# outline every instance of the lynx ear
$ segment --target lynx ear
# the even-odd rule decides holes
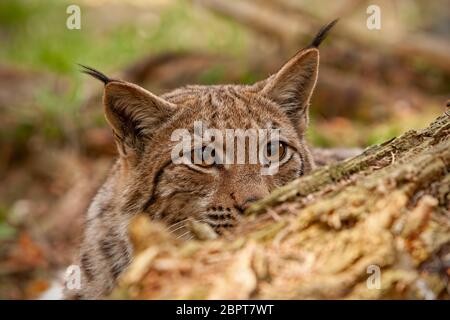
[[[142,150],[146,139],[150,138],[153,132],[172,116],[176,109],[175,105],[159,97],[136,85],[121,81],[111,81],[105,85],[103,100],[104,104],[106,118],[115,133],[120,151],[126,155],[129,148],[135,151]]]
[[[83,65],[79,65],[83,68],[81,71],[101,81],[105,84],[103,100],[106,118],[113,130],[118,146],[119,150],[122,155],[127,155],[127,150],[138,152],[142,150],[146,140],[151,137],[155,130],[172,116],[176,110],[177,106],[151,93],[139,86],[124,81],[111,79],[95,69]]]
[[[301,51],[291,59],[274,75],[267,80],[262,90],[262,94],[278,104],[290,118],[293,122],[301,131],[306,126],[307,118],[307,111],[311,96],[316,84],[318,75],[319,57],[319,51],[315,48],[310,48]]]
[[[321,28],[316,35],[308,47],[298,53],[290,60],[274,75],[260,84],[257,84],[257,88],[262,85],[262,93],[280,105],[284,110],[296,126],[299,132],[303,133],[308,121],[308,106],[317,81],[319,64],[319,53],[318,48],[329,32],[338,21],[337,18]]]

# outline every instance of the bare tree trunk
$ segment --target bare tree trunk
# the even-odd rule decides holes
[[[251,207],[239,229],[223,238],[204,241],[177,241],[161,226],[141,216],[130,228],[137,251],[137,256],[113,295],[122,298],[179,298],[262,299],[277,298],[298,299],[311,298],[376,299],[389,298],[420,299],[449,298],[448,280],[450,263],[450,114],[443,114],[425,129],[418,131],[411,130],[399,137],[367,149],[357,157],[322,168],[274,192],[270,196]],[[215,238],[208,229],[196,228],[199,238]]]

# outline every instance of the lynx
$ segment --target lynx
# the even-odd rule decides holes
[[[139,86],[120,80],[111,79],[90,67],[84,67],[84,72],[105,83],[103,101],[106,118],[113,131],[119,156],[106,181],[93,200],[88,210],[78,263],[81,269],[81,289],[73,291],[66,290],[66,298],[79,299],[93,299],[102,297],[113,289],[116,280],[131,261],[132,249],[128,238],[127,229],[130,219],[138,213],[146,213],[152,218],[164,222],[179,235],[189,239],[190,235],[185,223],[190,218],[207,224],[220,234],[238,224],[242,218],[242,214],[253,202],[266,196],[274,189],[310,172],[314,167],[314,162],[305,140],[305,133],[308,123],[308,107],[318,77],[319,55],[318,47],[336,20],[321,29],[308,47],[301,50],[274,74],[266,79],[251,85],[186,86],[158,97]],[[214,129],[259,129],[274,128],[279,129],[280,139],[275,143],[268,141],[266,146],[268,157],[275,157],[279,163],[278,171],[272,175],[261,175],[260,164],[175,164],[170,157],[174,145],[170,135],[177,129],[193,128],[193,121],[201,121]]]

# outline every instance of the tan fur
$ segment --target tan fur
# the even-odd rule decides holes
[[[113,130],[120,155],[107,180],[94,199],[88,211],[85,231],[78,262],[82,271],[81,290],[66,291],[66,298],[90,299],[101,297],[112,289],[117,278],[130,262],[132,255],[127,233],[128,222],[136,213],[145,212],[153,218],[165,222],[176,235],[183,238],[189,238],[190,234],[184,223],[188,218],[207,223],[220,233],[238,224],[243,211],[254,201],[260,199],[276,188],[311,171],[314,165],[304,137],[308,119],[308,104],[318,77],[319,51],[315,48],[309,48],[301,51],[283,66],[280,71],[267,79],[252,86],[234,85],[206,86],[190,86],[178,89],[159,97],[135,85],[119,80],[112,80],[90,68],[87,72],[105,82],[104,101],[106,117]],[[289,147],[290,157],[281,165],[276,175],[261,175],[259,164],[215,165],[207,168],[173,163],[171,159],[171,151],[175,143],[170,138],[173,131],[182,128],[193,131],[193,122],[200,120],[209,127],[224,131],[225,129],[278,128]]]

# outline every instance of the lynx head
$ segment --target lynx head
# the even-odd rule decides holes
[[[207,223],[220,233],[238,223],[243,212],[253,202],[267,195],[275,188],[311,171],[314,164],[305,141],[305,132],[308,122],[308,106],[318,77],[319,55],[318,46],[336,21],[333,21],[319,32],[309,47],[300,51],[276,73],[265,80],[251,85],[186,86],[158,97],[139,86],[123,81],[110,79],[93,69],[85,67],[85,72],[104,82],[104,110],[115,137],[119,154],[118,164],[115,168],[115,204],[124,215],[143,211],[170,224],[170,228],[181,237],[189,237],[185,223],[189,218]],[[173,151],[180,142],[173,137],[174,132],[183,132],[195,136],[194,122],[201,122],[203,126],[227,137],[227,130],[276,129],[280,136],[275,141],[268,136],[258,141],[258,150],[263,150],[266,162],[250,163],[246,155],[244,163],[220,163],[201,157],[200,162],[173,162]],[[208,156],[214,158],[223,157],[222,145],[227,151],[234,150],[233,160],[239,152],[237,144],[232,144],[235,138],[226,141],[214,138],[208,145],[200,144],[201,154],[208,147]],[[262,174],[262,167],[275,161],[278,166],[274,174]],[[252,148],[250,138],[246,137],[244,148],[246,152]],[[200,150],[192,145],[193,155]]]

